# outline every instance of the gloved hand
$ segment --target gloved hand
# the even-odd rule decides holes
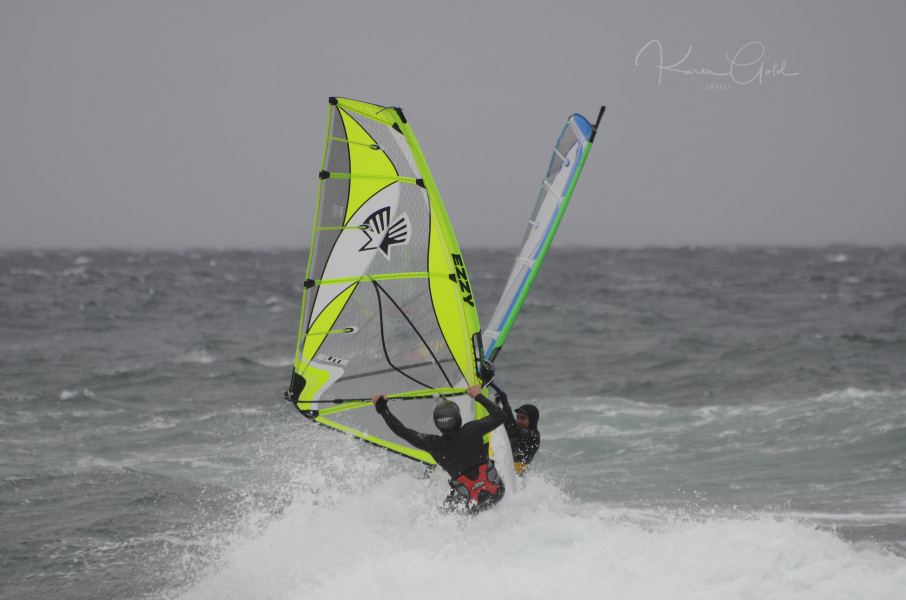
[[[385,410],[387,399],[382,395],[376,395],[372,396],[371,400],[374,405],[377,412],[381,413],[384,408]]]

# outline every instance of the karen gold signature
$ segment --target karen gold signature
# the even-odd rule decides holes
[[[665,72],[689,76],[708,77],[727,80],[739,85],[762,84],[768,78],[794,77],[800,74],[796,72],[789,72],[786,58],[769,64],[764,59],[766,50],[765,44],[759,41],[750,42],[742,46],[731,56],[729,50],[725,52],[727,66],[718,70],[704,66],[690,66],[687,62],[692,54],[692,45],[690,44],[684,56],[679,60],[671,64],[665,64],[664,51],[661,42],[655,39],[648,42],[640,49],[635,58],[635,65],[639,66],[644,53],[655,54],[659,87],[662,83]]]

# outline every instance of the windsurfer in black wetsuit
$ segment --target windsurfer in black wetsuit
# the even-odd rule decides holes
[[[406,427],[391,413],[386,398],[379,396],[371,397],[376,409],[392,431],[415,447],[429,452],[434,459],[450,476],[451,491],[444,503],[445,508],[453,510],[458,509],[474,513],[488,508],[501,500],[505,491],[504,484],[488,455],[488,450],[482,437],[504,423],[505,416],[502,410],[483,395],[479,386],[471,386],[467,393],[488,410],[488,416],[463,425],[459,407],[449,399],[440,399],[434,407],[434,422],[443,435],[420,433]]]
[[[501,390],[495,388],[496,393],[495,400],[502,405],[505,418],[505,426],[511,445],[515,469],[518,474],[522,475],[534,458],[540,446],[540,434],[537,428],[539,419],[539,411],[534,405],[526,404],[512,410],[506,394]]]

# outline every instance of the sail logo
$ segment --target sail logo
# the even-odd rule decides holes
[[[463,295],[463,301],[472,306],[475,306],[468,278],[466,272],[464,263],[460,255],[456,254],[451,254],[456,271],[455,276],[451,275],[451,279],[453,279],[459,283],[460,289]]]
[[[404,213],[391,224],[390,207],[385,207],[376,211],[366,218],[362,227],[362,231],[368,239],[364,245],[359,249],[360,252],[372,250],[378,250],[389,260],[390,247],[394,245],[406,244],[410,241],[411,225],[408,215]]]

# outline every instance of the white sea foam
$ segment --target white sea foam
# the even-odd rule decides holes
[[[10,275],[23,275],[43,278],[45,279],[49,278],[49,274],[45,271],[40,269],[21,269],[15,268],[10,270]]]
[[[74,260],[73,264],[78,265],[84,265],[89,264],[91,263],[91,259],[87,256],[81,255]]]
[[[336,481],[328,469],[307,473],[308,483],[279,517],[257,530],[237,536],[223,551],[218,563],[177,596],[185,600],[245,598],[327,600],[347,598],[458,600],[465,596],[490,594],[492,598],[528,600],[607,598],[657,600],[724,600],[728,598],[901,600],[906,584],[906,561],[872,545],[854,546],[806,522],[769,515],[733,518],[709,516],[697,518],[656,511],[639,511],[573,501],[548,481],[530,477],[521,493],[511,495],[495,509],[472,518],[440,514],[436,506],[445,491],[443,481],[419,481],[408,475],[396,475],[382,480]]]
[[[30,402],[35,400],[36,396],[30,394],[26,394],[13,392],[8,392],[0,391],[0,402]]]
[[[225,415],[238,415],[249,416],[264,415],[268,414],[268,411],[260,408],[255,408],[242,407],[238,408],[235,408],[219,410],[206,414],[197,416],[196,419],[199,422],[223,419]]]
[[[87,268],[83,265],[69,268],[62,271],[61,274],[66,277],[83,277],[87,272]]]
[[[269,411],[262,408],[256,407],[239,407],[237,408],[232,408],[220,411],[220,414],[224,414],[251,415],[257,415],[268,414]]]
[[[906,396],[906,390],[895,391],[891,390],[884,391],[880,390],[865,390],[857,388],[846,388],[846,389],[829,392],[821,395],[815,399],[819,402],[861,400],[872,399],[887,400]]]
[[[175,358],[175,362],[182,364],[210,364],[216,361],[216,358],[208,352],[204,350],[192,350],[181,355]]]
[[[84,388],[80,390],[65,390],[67,389],[62,390],[59,396],[60,400],[71,400],[79,398],[94,398],[95,396],[94,392],[88,388]]]
[[[770,422],[779,428],[783,427],[783,414],[802,415],[817,418],[835,412],[851,412],[856,406],[881,405],[906,399],[906,390],[870,390],[855,388],[846,388],[824,393],[817,396],[801,398],[780,398],[752,404],[734,405],[718,404],[689,408],[641,403],[621,398],[607,397],[591,397],[570,399],[569,406],[556,408],[556,412],[580,413],[589,412],[594,413],[594,420],[605,418],[611,422],[615,419],[629,417],[641,422],[648,421],[657,423],[660,430],[672,430],[676,427],[662,420],[672,418],[683,418],[682,427],[698,426],[734,418],[756,417]],[[549,406],[550,402],[545,399],[535,401],[540,407]],[[546,413],[542,409],[542,420]]]
[[[252,358],[251,361],[262,366],[274,368],[283,368],[292,365],[293,360],[293,356],[270,356],[272,357]]]
[[[118,460],[110,460],[102,457],[85,455],[77,458],[72,462],[76,470],[87,471],[98,469],[122,469],[135,467],[140,461],[134,458],[126,458]]]
[[[149,420],[129,428],[129,430],[139,432],[169,429],[179,425],[179,421],[158,416],[154,416]]]
[[[818,512],[801,512],[788,511],[781,514],[782,518],[794,519],[802,521],[827,522],[835,525],[841,523],[890,524],[894,523],[901,524],[906,524],[906,512],[901,512],[893,513],[889,512],[883,513],[840,513]]]
[[[554,432],[546,433],[545,438],[546,441],[565,439],[583,439],[618,436],[625,435],[634,435],[638,432],[627,432],[603,423],[583,423],[563,432]]]

